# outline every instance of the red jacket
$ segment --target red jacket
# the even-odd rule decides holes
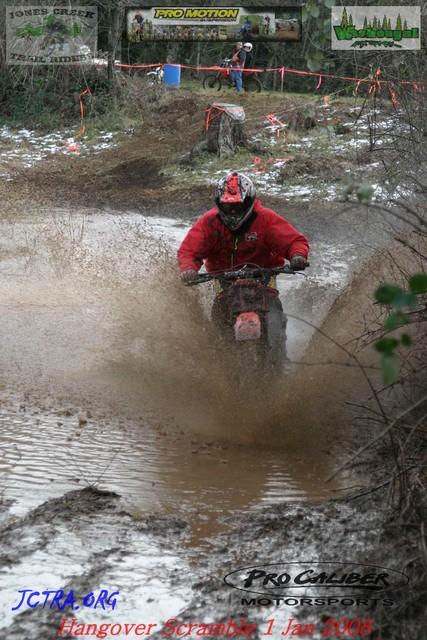
[[[193,269],[198,271],[205,260],[205,265],[208,272],[228,269],[247,263],[254,263],[265,268],[282,266],[285,258],[290,259],[297,254],[308,257],[309,245],[305,237],[288,222],[272,210],[262,206],[260,201],[256,199],[254,207],[254,215],[248,226],[246,224],[242,232],[231,232],[219,219],[217,207],[207,211],[191,228],[184,239],[178,251],[178,263],[181,271]]]

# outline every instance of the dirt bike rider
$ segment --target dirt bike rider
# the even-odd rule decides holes
[[[217,182],[215,194],[216,207],[209,210],[194,224],[185,237],[178,251],[178,260],[182,281],[187,284],[196,278],[204,261],[207,272],[231,270],[251,263],[264,268],[282,267],[285,259],[289,260],[292,270],[302,270],[306,267],[309,249],[308,241],[302,234],[276,212],[263,206],[260,200],[256,198],[256,191],[253,183],[244,173],[232,172]],[[283,314],[282,306],[278,298],[272,298],[270,311]],[[219,307],[217,298],[214,304],[213,315],[214,319],[222,316],[223,311]]]

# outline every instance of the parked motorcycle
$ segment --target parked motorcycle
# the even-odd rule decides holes
[[[212,318],[227,343],[227,347],[232,349],[239,371],[239,380],[250,379],[254,380],[254,376],[272,375],[276,377],[283,373],[286,363],[286,320],[277,289],[268,285],[272,277],[281,274],[303,274],[294,271],[288,266],[270,269],[247,265],[236,270],[205,274],[201,274],[187,285],[194,286],[214,280],[219,282],[221,290],[214,303]]]
[[[162,66],[157,66],[154,70],[148,71],[145,75],[150,85],[154,85],[161,84],[163,83],[164,75],[164,71]]]
[[[230,58],[225,58],[220,64],[221,69],[216,73],[205,76],[202,83],[204,89],[220,91],[224,83],[227,83],[229,87],[233,86],[230,80],[230,73],[232,69],[231,64],[232,63]],[[262,92],[262,84],[256,72],[243,72],[243,87],[245,91],[258,92]]]

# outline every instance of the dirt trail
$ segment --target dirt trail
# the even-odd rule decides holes
[[[14,172],[14,180],[0,186],[6,201],[20,206],[29,200],[42,206],[86,206],[105,207],[111,210],[139,210],[148,215],[154,206],[157,215],[167,213],[173,203],[177,208],[176,214],[203,207],[211,196],[211,191],[207,186],[182,184],[167,173],[168,166],[179,165],[185,156],[203,137],[205,112],[212,102],[231,101],[242,104],[246,113],[246,129],[251,142],[263,137],[267,121],[265,116],[272,112],[281,113],[287,122],[307,110],[317,114],[318,126],[330,126],[345,120],[355,120],[355,113],[348,102],[336,100],[333,107],[323,110],[320,102],[303,96],[254,95],[249,99],[227,94],[213,95],[197,94],[183,90],[179,95],[164,93],[159,95],[144,113],[144,122],[132,135],[123,137],[118,147],[104,150],[101,154],[79,157],[54,155],[35,166],[22,172],[18,170]],[[310,152],[310,147],[304,137],[308,132],[303,129],[298,133],[303,140],[302,148],[298,150],[297,159],[285,177],[299,175],[322,175],[329,178],[342,176],[344,169],[355,163],[330,155],[327,163]],[[260,155],[267,161],[276,152],[268,140],[261,143],[261,147],[251,152],[253,156]],[[189,173],[198,174],[198,162],[184,167]],[[287,155],[295,153],[291,144],[279,152]],[[345,145],[348,140],[346,136],[337,136]],[[360,158],[361,165],[368,163],[368,158]]]

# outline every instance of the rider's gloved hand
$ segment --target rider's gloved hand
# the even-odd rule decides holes
[[[190,269],[182,272],[181,273],[181,279],[183,283],[188,283],[193,281],[198,275],[198,271],[196,270]]]
[[[291,268],[295,271],[300,271],[305,269],[307,263],[306,258],[300,255],[294,255],[290,260],[290,264]]]

